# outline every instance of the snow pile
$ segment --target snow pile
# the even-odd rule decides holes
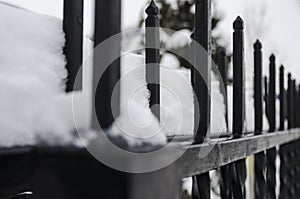
[[[0,49],[0,97],[1,101],[0,106],[0,145],[5,146],[30,144],[35,142],[34,126],[39,123],[39,115],[36,115],[40,104],[46,99],[52,96],[62,94],[64,88],[63,83],[67,74],[65,68],[65,61],[62,51],[62,47],[64,44],[64,36],[61,21],[51,17],[38,15],[27,11],[0,4],[0,12],[2,17],[0,19],[1,28],[0,33],[0,40],[1,44]]]
[[[125,138],[132,145],[137,144],[141,144],[145,142],[156,144],[166,144],[166,136],[157,119],[152,113],[149,107],[149,91],[147,90],[147,86],[145,76],[144,57],[139,55],[132,54],[128,54],[121,58],[121,106],[120,115],[115,122],[109,131],[113,135],[121,136]]]
[[[211,73],[211,124],[210,128],[211,134],[215,135],[219,135],[223,133],[226,133],[227,131],[225,116],[225,105],[224,98],[220,91],[220,81],[218,80],[217,79],[214,73]]]

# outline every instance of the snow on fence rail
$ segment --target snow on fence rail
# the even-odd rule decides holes
[[[234,198],[238,199],[245,198],[245,183],[247,175],[245,161],[248,156],[255,155],[255,198],[276,198],[276,186],[280,184],[280,198],[297,198],[300,194],[300,142],[300,84],[298,90],[292,75],[288,74],[288,89],[284,85],[284,66],[280,67],[279,78],[280,128],[276,130],[276,62],[275,55],[270,56],[270,76],[264,78],[264,87],[262,83],[262,44],[258,39],[254,45],[254,92],[255,130],[251,133],[244,133],[244,41],[244,24],[242,18],[238,17],[233,23],[233,132],[225,135],[219,139],[212,138],[207,140],[210,114],[210,99],[209,95],[210,79],[210,64],[208,58],[200,61],[192,42],[191,49],[194,62],[192,68],[192,80],[195,96],[199,101],[199,111],[195,108],[195,121],[199,120],[199,127],[194,130],[195,137],[193,145],[180,144],[186,151],[182,157],[169,166],[161,170],[143,174],[130,174],[116,171],[101,164],[88,154],[86,150],[73,147],[58,147],[54,148],[42,146],[6,149],[0,150],[1,171],[0,188],[0,197],[5,199],[12,195],[26,191],[32,191],[36,198],[64,198],[128,198],[132,199],[139,198],[176,198],[182,198],[180,187],[182,178],[193,177],[193,185],[192,198],[210,199],[210,182],[209,171],[220,168],[221,174],[221,199]],[[65,0],[64,28],[67,40],[65,49],[65,53],[68,63],[69,79],[67,85],[67,90],[80,89],[80,85],[74,86],[75,79],[82,61],[82,12],[83,0]],[[121,0],[96,0],[95,46],[121,30]],[[100,91],[97,90],[98,81],[93,87],[97,91],[95,105],[97,114],[102,114],[99,121],[102,127],[109,127],[114,121],[111,108],[111,96],[116,83],[120,78],[120,61],[116,60],[112,65],[104,77]],[[196,0],[195,29],[193,36],[194,40],[210,53],[210,25],[211,21],[210,10],[211,0]],[[146,76],[149,84],[147,88],[151,91],[150,106],[159,105],[160,101],[159,78],[159,48],[147,48],[146,53]],[[158,8],[153,0],[147,10],[146,27],[159,27],[159,13]],[[219,54],[219,61],[218,65],[226,88],[226,64],[225,53],[222,49]],[[146,32],[146,48],[151,41],[159,44],[159,31]],[[262,116],[264,101],[269,124],[269,132],[263,132]],[[280,156],[280,182],[276,182],[276,156]],[[155,146],[150,146],[144,147],[139,147],[130,150],[138,152]],[[32,194],[22,194],[12,198],[30,198]],[[211,149],[209,153],[202,158],[200,154],[207,149]],[[160,111],[157,107],[152,111],[159,118]],[[97,58],[95,58],[95,76],[97,72]],[[288,129],[285,129],[285,121],[288,121]],[[112,52],[108,48],[107,55]],[[201,75],[196,71],[203,71]],[[199,113],[201,117],[197,118]]]

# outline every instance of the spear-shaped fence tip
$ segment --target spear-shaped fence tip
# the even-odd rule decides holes
[[[234,30],[243,30],[244,28],[244,24],[243,20],[239,15],[234,22],[233,25]]]

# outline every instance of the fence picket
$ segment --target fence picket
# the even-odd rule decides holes
[[[279,151],[281,163],[280,166],[280,190],[279,199],[283,199],[287,198],[287,189],[288,191],[287,182],[288,184],[286,177],[286,169],[288,150],[288,145],[281,145]],[[288,84],[288,90],[289,91],[285,92],[284,85],[284,66],[281,66],[280,69],[280,130],[284,130],[284,125],[286,117],[285,114],[285,108],[289,108],[289,94],[287,95],[288,99],[285,98],[286,93],[290,91],[290,85],[291,77],[289,73]]]
[[[82,90],[82,69],[81,64],[82,66],[83,48],[83,0],[64,0],[64,8],[63,25],[63,29],[65,33],[66,43],[64,49],[64,54],[66,58],[67,63],[66,68],[68,72],[68,78],[66,84],[66,91],[69,92],[75,90]]]
[[[287,95],[288,113],[287,119],[288,117],[288,129],[292,129],[293,127],[293,121],[292,114],[293,110],[292,93],[292,76],[290,72],[288,75],[288,91]]]
[[[296,89],[296,81],[294,78],[292,81],[292,107],[293,105],[292,114],[292,119],[293,117],[292,121],[293,121],[292,127],[295,128],[296,128],[296,94],[297,96]]]
[[[269,131],[270,133],[274,132],[276,128],[276,71],[275,73],[276,68],[275,63],[276,59],[274,54],[273,53],[270,57],[270,68],[269,73],[270,71],[269,84],[268,105]],[[276,162],[275,164],[276,158],[277,150],[276,148],[272,148],[267,151],[267,188],[268,192],[267,197],[269,199],[275,199],[276,197]]]
[[[206,137],[209,132],[210,120],[210,86],[211,64],[210,62],[211,52],[211,0],[196,0],[195,3],[196,10],[195,13],[195,22],[194,29],[195,27],[194,37],[195,41],[203,47],[207,51],[207,56],[202,56],[195,54],[198,53],[194,51],[195,55],[194,72],[193,70],[194,77],[194,81],[193,83],[195,96],[199,103],[199,108],[195,102],[194,121],[199,121],[198,128],[194,128],[194,132],[195,136],[194,141],[195,144],[199,144],[203,143]],[[205,173],[194,177],[192,182],[197,184],[199,195],[201,199],[210,199],[210,180],[209,173]]]
[[[222,80],[221,84],[223,83],[225,88],[224,93],[225,114],[225,118],[227,130],[228,132],[228,109],[227,90],[227,66],[226,49],[221,47],[218,53],[218,65],[219,71],[221,75],[221,80]],[[231,180],[232,182],[231,175],[231,170],[230,172],[231,167],[228,165],[226,165],[220,168],[221,175],[220,178],[220,182],[221,198],[224,199],[232,199],[232,189]],[[221,86],[220,84],[220,89],[222,89],[222,84]]]
[[[160,70],[159,66],[160,58],[160,40],[159,29],[160,25],[159,14],[159,9],[155,4],[154,0],[152,0],[146,10],[147,17],[145,22],[146,30],[146,76],[147,86],[150,93],[150,99],[149,101],[151,110],[158,119],[160,118]]]
[[[243,33],[244,27],[244,23],[241,17],[238,16],[233,24],[234,33],[233,34],[233,138],[236,139],[243,137],[244,123],[244,31]],[[233,198],[238,199],[245,198],[245,188],[246,174],[246,170],[245,159],[234,162],[232,165],[232,170],[233,180],[232,184],[233,188]]]
[[[104,62],[108,62],[109,58],[116,57],[120,57],[121,45],[120,39],[116,40],[113,45],[107,48],[107,50],[100,55],[98,55],[97,46],[110,37],[121,32],[121,0],[112,0],[108,1],[104,0],[97,0],[95,6],[95,27],[94,46],[96,50],[94,52],[94,60],[93,83],[93,93],[96,96],[92,98],[96,112],[95,116],[93,113],[92,128],[97,129],[99,125],[104,129],[109,128],[114,121],[116,117],[120,114],[120,86],[119,82],[121,73],[120,68],[120,59],[117,59],[106,68],[102,63]]]
[[[255,134],[259,136],[262,132],[263,123],[262,116],[263,116],[262,111],[263,107],[262,88],[262,53],[261,48],[262,50],[262,46],[261,41],[257,40],[254,45],[254,95],[255,117]],[[255,155],[255,199],[266,199],[266,191],[265,168],[265,153],[264,151],[260,153]]]
[[[241,137],[244,129],[244,93],[244,35],[243,31],[244,27],[243,21],[240,17],[236,17],[238,18],[234,21],[233,28],[234,28],[233,39],[233,105],[234,103],[233,110],[233,135],[236,139],[237,138]]]
[[[284,66],[281,66],[280,68],[279,81],[280,95],[279,93],[280,105],[280,125],[279,130],[281,130],[281,131],[285,129],[285,97],[284,80]]]
[[[300,126],[300,102],[299,104],[300,100],[300,85],[298,85],[297,94],[296,101],[295,105],[296,103],[296,127],[299,128]]]

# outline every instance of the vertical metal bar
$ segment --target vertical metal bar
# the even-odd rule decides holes
[[[110,46],[101,54],[97,50],[97,46],[112,36],[121,32],[121,0],[112,0],[108,1],[104,0],[97,0],[95,3],[95,38],[94,45],[96,50],[94,52],[94,63],[93,86],[93,91],[95,95],[93,102],[95,106],[96,114],[93,113],[92,128],[98,128],[99,124],[104,129],[109,128],[119,114],[120,112],[120,86],[121,85],[117,84],[120,78],[120,59],[117,59],[109,65],[109,67],[103,65],[102,63],[109,61],[109,59],[114,59],[114,57],[120,57],[121,44],[121,40],[119,39]],[[100,79],[100,82],[97,81]]]
[[[233,34],[233,105],[234,103],[233,110],[233,139],[239,138],[243,136],[244,124],[244,33],[243,31],[244,27],[244,23],[241,17],[237,17],[233,24],[234,33]],[[233,199],[240,199],[245,198],[245,189],[246,173],[246,169],[245,160],[240,160],[232,164],[232,171],[233,179],[232,177],[233,195]]]
[[[195,107],[195,121],[199,121],[199,126],[197,130],[195,127],[195,143],[198,144],[203,143],[204,140],[209,131],[210,117],[210,98],[209,94],[210,86],[211,64],[210,65],[211,47],[211,0],[196,0],[195,28],[195,32],[194,37],[196,42],[200,44],[207,52],[207,56],[203,56],[197,55],[197,52],[195,52],[195,56],[194,75],[194,91],[197,99],[199,103],[199,107]],[[202,116],[198,120],[199,115]]]
[[[228,132],[228,115],[227,86],[227,67],[226,50],[225,48],[221,48],[218,53],[218,66],[220,74],[221,74],[222,82],[224,85],[225,91],[224,96],[226,124],[227,130]],[[227,165],[220,168],[221,175],[220,179],[221,183],[220,184],[221,194],[221,198],[224,199],[232,199],[232,187],[231,183],[232,179],[231,178],[230,165]]]
[[[210,79],[211,67],[209,61],[211,54],[211,38],[211,14],[210,8],[211,0],[196,0],[195,30],[195,41],[199,43],[207,52],[207,56],[205,57],[201,60],[199,55],[195,54],[196,63],[195,67],[197,71],[194,71],[194,88],[197,98],[200,103],[199,108],[201,110],[195,110],[200,112],[201,117],[200,120],[199,127],[196,131],[196,135],[195,140],[196,143],[202,143],[204,140],[209,130],[210,118],[210,99],[209,95],[210,83]],[[201,74],[200,76],[199,71]]]
[[[269,131],[270,133],[275,131],[276,127],[276,74],[275,69],[276,71],[275,64],[276,57],[272,54],[270,57],[270,71],[269,69],[270,74],[269,85],[268,106],[269,126]],[[276,162],[276,156],[277,152],[276,148],[272,148],[267,151],[267,188],[268,192],[267,197],[269,199],[275,199],[276,197],[276,165],[275,160]]]
[[[280,103],[280,125],[279,130],[281,130],[281,131],[285,129],[285,104],[284,106],[285,102],[285,98],[284,95],[285,97],[284,80],[284,66],[281,66],[280,68],[279,81],[280,95],[279,93]]]
[[[287,182],[287,177],[286,166],[288,163],[287,159],[288,155],[288,144],[280,146],[281,147],[279,151],[281,164],[280,165],[280,190],[279,199],[283,199],[288,198],[287,193],[288,187],[286,186]],[[289,109],[289,98],[288,96],[288,100],[285,100],[284,78],[284,66],[280,66],[280,73],[279,77],[280,81],[280,130],[284,130],[285,128],[285,124],[284,126],[285,120],[285,112],[286,112],[285,108]],[[290,81],[291,76],[289,76],[289,81],[288,86],[290,87]],[[288,91],[291,89],[289,88],[288,87]],[[287,105],[285,105],[286,103],[287,101]]]
[[[298,128],[299,126],[299,113],[300,107],[298,101],[299,103],[299,92],[298,87],[299,86],[295,85],[295,128]]]
[[[262,53],[261,48],[262,50],[262,46],[261,41],[257,40],[254,45],[254,95],[255,117],[255,134],[258,135],[262,133],[263,120],[262,119],[263,114],[262,109],[263,109],[262,86]],[[261,152],[261,153],[255,155],[255,199],[266,199],[266,195],[267,195],[266,191],[265,168],[265,152]]]
[[[296,83],[295,79],[293,80],[292,81],[292,105],[293,109],[290,109],[293,111],[291,112],[292,116],[291,116],[292,118],[292,128],[296,128],[296,102],[295,104],[296,100]]]
[[[262,53],[261,48],[262,50],[262,45],[260,41],[258,39],[254,45],[254,96],[255,116],[255,133],[257,134],[261,134],[262,130],[263,123],[262,116],[263,103],[262,98]]]
[[[295,143],[294,147],[295,145],[295,157],[299,157],[295,160],[297,161],[296,164],[294,168],[296,173],[295,177],[296,181],[294,187],[295,185],[295,197],[299,197],[300,193],[300,180],[299,182],[300,176],[300,162],[299,158],[300,154],[300,140],[299,140]],[[300,101],[296,102],[299,103],[299,102]],[[300,90],[299,91],[300,93]],[[298,94],[299,96],[299,93]]]
[[[159,119],[160,117],[160,70],[159,66],[160,58],[160,44],[159,29],[160,25],[159,14],[159,10],[154,1],[155,0],[151,0],[150,5],[147,7],[146,12],[148,16],[145,21],[146,29],[146,78],[148,89],[150,92],[150,107],[155,116]]]
[[[194,41],[195,37],[195,31],[193,30],[192,34],[190,36],[191,40],[190,47],[190,58],[192,63],[190,65],[191,77],[190,75],[192,87],[194,88],[195,76],[194,74],[195,70],[194,65],[195,67],[195,39]]]
[[[63,29],[65,33],[66,42],[64,49],[64,54],[66,57],[67,64],[66,66],[68,73],[68,77],[66,85],[66,91],[69,92],[74,90],[78,90],[82,89],[82,69],[81,64],[82,66],[83,48],[83,0],[64,0],[64,8],[63,25]]]
[[[234,103],[233,110],[233,136],[236,138],[240,138],[242,135],[244,128],[244,72],[244,35],[243,31],[244,27],[243,21],[240,17],[236,17],[238,18],[234,21],[233,28],[234,28],[233,39],[233,93],[233,105]]]
[[[218,53],[218,66],[219,70],[222,80],[223,85],[225,90],[224,96],[225,112],[225,116],[227,131],[228,129],[228,107],[227,90],[227,64],[226,49],[221,47]]]
[[[221,189],[221,198],[224,199],[232,199],[232,180],[231,165],[226,165],[220,168],[221,172],[221,179],[220,177],[221,183],[220,182]]]
[[[297,192],[297,189],[296,184],[299,183],[299,173],[298,175],[299,169],[297,172],[297,167],[299,167],[299,156],[296,155],[298,155],[297,148],[299,148],[299,142],[295,141],[289,144],[291,152],[290,168],[291,182],[291,189],[290,187],[291,195],[293,197],[289,197],[293,199],[299,198],[299,196]],[[293,128],[297,128],[297,122],[298,118],[296,117],[297,115],[297,106],[298,108],[297,101],[297,93],[296,82],[295,78],[292,82],[293,92],[293,103],[294,109],[293,113],[294,121]]]
[[[269,95],[269,115],[270,127],[269,132],[274,132],[276,128],[276,72],[275,59],[276,59],[274,54],[273,53],[270,57],[270,70]]]
[[[290,87],[290,97],[289,95],[290,101],[290,110],[289,114],[290,120],[290,129],[293,129],[294,127],[294,107],[295,109],[294,104],[294,86],[293,81],[291,78]]]
[[[293,109],[292,108],[292,103],[291,99],[292,91],[292,77],[290,72],[288,75],[288,83],[287,98],[287,110],[288,108],[287,112],[288,111],[287,115],[288,123],[288,129],[292,129],[293,128],[292,126],[292,122],[291,113]]]
[[[268,120],[269,122],[269,118],[268,105],[268,79],[265,75],[264,80],[264,91],[265,95],[264,93],[265,108],[265,113]]]
[[[297,128],[299,128],[300,126],[300,83],[298,86],[297,98],[296,105],[297,106],[296,110],[297,116],[296,114],[297,122]]]
[[[199,43],[207,52],[207,56],[202,56],[196,54],[198,52],[195,52],[195,61],[193,72],[194,76],[193,81],[195,97],[199,103],[199,108],[195,102],[194,121],[199,121],[199,125],[194,125],[199,127],[198,128],[194,128],[195,138],[194,140],[195,144],[200,144],[204,142],[206,136],[209,132],[210,120],[210,94],[209,96],[210,86],[211,65],[210,61],[211,53],[211,0],[196,0],[195,25],[195,35],[194,33],[195,42]],[[209,173],[204,173],[206,174],[199,175],[193,178],[193,182],[197,184],[199,195],[201,199],[210,199],[210,182]]]

